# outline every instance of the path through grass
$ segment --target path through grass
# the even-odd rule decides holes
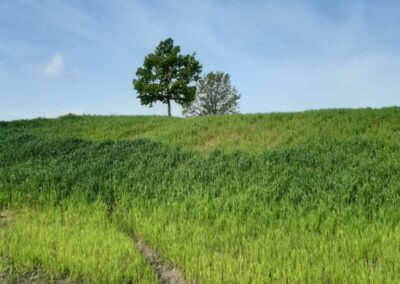
[[[5,256],[11,261],[8,265],[12,267],[12,275],[6,275],[10,281],[17,281],[19,277],[25,279],[33,276],[39,279],[52,279],[75,281],[82,281],[86,283],[157,283],[157,277],[142,255],[137,251],[132,240],[117,229],[115,225],[110,222],[107,215],[107,207],[99,203],[88,205],[77,202],[69,204],[65,203],[60,207],[19,208],[14,221],[0,230],[0,255]],[[2,271],[8,269],[3,261]]]

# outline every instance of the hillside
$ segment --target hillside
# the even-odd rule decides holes
[[[302,144],[326,138],[342,141],[356,137],[363,139],[385,139],[385,143],[395,143],[399,142],[400,116],[400,107],[379,109],[339,109],[312,111],[297,113],[283,113],[236,115],[211,117],[201,117],[189,119],[164,117],[160,116],[80,116],[70,115],[55,119],[40,119],[16,121],[8,123],[3,122],[2,128],[15,128],[42,136],[80,138],[97,142],[107,140],[135,139],[142,138],[177,146],[188,149],[205,150],[219,149],[224,150],[242,150],[251,152]]]
[[[3,218],[0,224],[0,238],[6,240],[0,244],[0,273],[13,281],[32,273],[46,279],[67,279],[88,282],[157,282],[157,276],[133,242],[142,241],[159,253],[162,261],[180,269],[186,280],[202,283],[259,283],[282,282],[297,283],[368,282],[395,283],[400,276],[400,210],[400,107],[380,109],[336,110],[194,118],[69,116],[59,118],[6,122],[0,123],[0,206]]]

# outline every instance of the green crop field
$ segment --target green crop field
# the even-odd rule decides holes
[[[0,279],[10,283],[31,279],[39,281],[75,281],[87,283],[157,283],[160,277],[135,244],[141,240],[158,253],[163,262],[179,269],[186,281],[198,283],[399,283],[400,272],[400,107],[378,109],[335,110],[205,117],[187,119],[162,117],[98,116],[66,116],[55,119],[37,119],[0,123]]]

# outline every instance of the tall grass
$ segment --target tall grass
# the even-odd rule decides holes
[[[119,256],[125,249],[125,236],[140,237],[160,252],[164,259],[182,268],[186,278],[206,283],[284,282],[294,283],[337,282],[395,282],[400,276],[399,228],[400,214],[400,108],[381,109],[316,111],[294,114],[248,115],[184,120],[152,117],[80,117],[70,116],[55,120],[18,121],[0,124],[0,208],[29,208],[40,215],[31,228],[43,232],[54,230],[38,220],[54,220],[48,215],[58,214],[68,199],[70,215],[92,204],[102,204],[106,207],[94,212],[94,226],[84,226],[89,215],[76,213],[77,225],[74,235],[99,236],[99,246],[112,235],[122,239],[116,243],[110,242],[107,250],[114,251],[115,259],[105,270],[126,262]],[[66,275],[91,281],[105,279],[95,266],[82,262],[79,269],[68,259],[70,269]],[[12,257],[15,266],[34,268],[23,264],[31,262],[32,250],[27,246],[14,246],[14,254],[22,258]],[[51,258],[39,261],[41,267],[57,275],[63,272],[61,263]],[[6,231],[9,236],[7,243],[13,243],[13,236],[27,236],[22,227],[10,226]],[[139,261],[128,271],[134,271],[129,277],[136,277],[144,263]],[[78,259],[86,252],[79,246],[74,257]],[[58,238],[57,247],[65,247],[66,239]],[[123,272],[112,279],[127,279]],[[73,250],[76,243],[72,242],[66,251]],[[59,254],[56,249],[50,249],[49,254]],[[132,250],[132,258],[137,260],[137,253]],[[23,212],[20,220],[29,220]]]
[[[396,224],[388,224],[381,220],[372,221],[349,210],[335,212],[325,209],[321,209],[305,214],[291,212],[284,217],[272,219],[267,224],[256,218],[245,218],[220,210],[216,219],[193,218],[205,209],[206,202],[199,200],[203,205],[184,209],[188,205],[176,204],[160,207],[150,207],[138,213],[138,210],[122,210],[123,214],[115,216],[124,224],[124,228],[129,228],[139,234],[161,253],[164,258],[183,267],[187,278],[206,283],[274,283],[278,282],[299,283],[340,283],[344,282],[355,283],[396,283],[399,275],[400,254],[398,250],[400,242],[400,226]]]
[[[9,225],[0,230],[0,255],[6,256],[10,260],[8,272],[3,272],[10,282],[26,280],[32,277],[32,271],[39,281],[60,280],[77,281],[87,283],[156,283],[156,276],[154,272],[147,264],[144,258],[135,250],[132,239],[119,231],[109,220],[107,214],[107,207],[98,202],[88,205],[79,202],[65,203],[59,207],[47,206],[36,208],[19,208],[15,218]],[[6,266],[3,261],[4,271]]]

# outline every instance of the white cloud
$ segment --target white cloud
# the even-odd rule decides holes
[[[21,70],[22,70],[30,74],[32,74],[36,76],[49,77],[54,77],[58,76],[62,74],[64,70],[64,58],[62,53],[55,53],[52,57],[50,61],[48,63],[30,64],[26,64],[21,66]]]
[[[50,62],[42,68],[42,74],[47,77],[52,77],[61,74],[64,68],[64,62],[63,55],[60,53],[55,53]]]

